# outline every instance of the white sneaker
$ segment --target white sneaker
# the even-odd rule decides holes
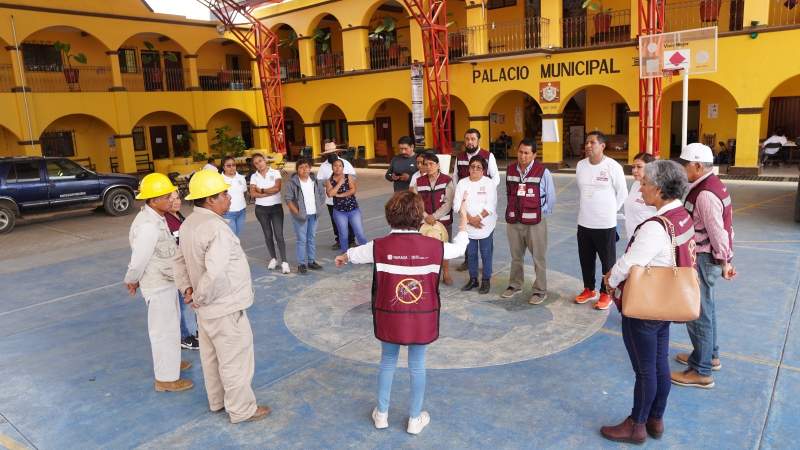
[[[407,432],[415,435],[421,432],[430,422],[430,414],[426,411],[422,411],[419,417],[413,418],[409,418],[408,423]]]
[[[384,429],[388,427],[388,412],[384,413],[380,413],[376,406],[372,412],[372,417],[374,424],[377,429]]]
[[[277,266],[277,260],[274,258],[272,258],[268,264],[267,268],[269,269],[267,270],[274,270]]]
[[[287,262],[282,262],[281,266],[281,270],[283,274],[289,274],[290,272],[290,268]]]

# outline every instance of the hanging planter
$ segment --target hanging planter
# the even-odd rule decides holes
[[[700,9],[700,18],[701,22],[717,22],[719,17],[719,13],[721,8],[721,0],[701,0],[699,5]]]

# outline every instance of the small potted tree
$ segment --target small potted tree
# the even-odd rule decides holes
[[[582,5],[582,8],[597,12],[593,18],[594,25],[596,34],[604,33],[608,33],[610,29],[612,20],[611,12],[611,8],[605,8],[602,0],[595,1],[591,0],[585,0]]]
[[[74,61],[80,64],[87,64],[87,56],[83,53],[71,54],[71,44],[59,41],[56,41],[53,45],[56,50],[59,51],[62,57],[63,71],[67,83],[72,86],[78,84],[79,80],[79,70],[72,67],[71,61]]]
[[[699,4],[700,10],[700,18],[701,22],[718,22],[719,14],[721,6],[721,0],[701,0]]]
[[[228,155],[235,157],[243,156],[247,147],[245,142],[241,135],[231,136],[227,133],[232,129],[226,124],[225,126],[214,129],[215,134],[213,143],[208,146],[213,150],[213,156],[222,157]]]

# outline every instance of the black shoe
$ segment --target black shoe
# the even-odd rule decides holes
[[[340,245],[338,242],[338,241],[331,245],[331,249],[334,250],[338,250],[340,249]]]
[[[323,267],[314,261],[312,261],[307,265],[308,269],[315,270],[321,270],[322,268]]]
[[[470,278],[470,280],[460,289],[463,291],[469,291],[479,286],[477,278]]]
[[[190,335],[181,341],[181,347],[185,349],[195,350],[199,350],[199,343],[196,337],[192,335]]]
[[[307,269],[306,265],[302,264],[298,266],[298,273],[302,274],[306,274],[307,273]]]
[[[489,292],[490,288],[490,279],[482,279],[481,284],[479,290],[479,294],[485,294]]]
[[[468,268],[467,263],[465,260],[461,265],[456,268],[457,271],[462,272],[467,270]]]

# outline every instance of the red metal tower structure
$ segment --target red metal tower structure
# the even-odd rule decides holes
[[[449,88],[449,57],[446,4],[446,0],[402,0],[421,28],[425,55],[424,67],[430,115],[432,126],[434,147],[443,154],[448,154],[452,153],[451,142],[451,129],[450,120],[451,114]]]
[[[286,145],[284,135],[284,117],[278,48],[279,40],[277,35],[258,20],[252,13],[255,8],[266,3],[279,3],[283,0],[196,0],[209,9],[214,16],[224,25],[226,31],[230,32],[246,49],[254,55],[257,61],[262,94],[265,105],[273,151],[281,154],[286,154]]]
[[[640,151],[645,151],[658,157],[660,151],[661,111],[662,89],[662,78],[639,79],[639,133]],[[639,30],[639,35],[648,35],[662,33],[664,24],[664,8],[665,0],[639,0],[638,8]]]

